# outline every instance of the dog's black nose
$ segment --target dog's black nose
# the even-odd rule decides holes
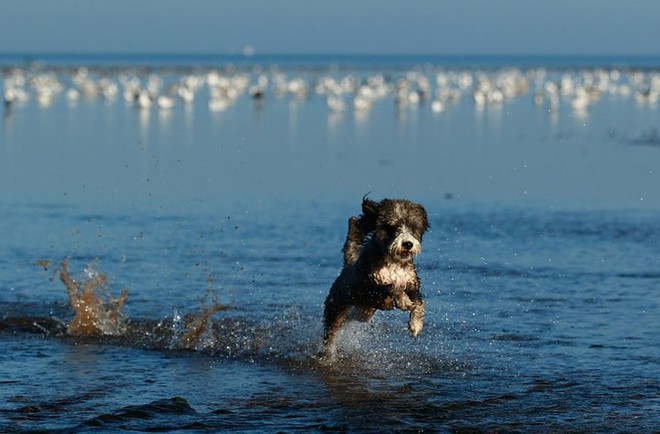
[[[402,247],[407,250],[411,250],[413,247],[413,243],[410,241],[405,241],[402,243]]]

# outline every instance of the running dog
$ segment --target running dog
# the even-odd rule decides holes
[[[332,286],[324,304],[324,350],[322,355],[330,357],[334,355],[336,335],[347,314],[352,308],[356,311],[358,320],[367,321],[372,317],[377,309],[388,310],[396,308],[410,312],[408,327],[411,336],[416,336],[422,331],[424,315],[424,304],[420,292],[420,282],[413,259],[421,250],[422,237],[429,227],[427,213],[421,205],[405,200],[383,199],[378,203],[365,197],[362,203],[362,214],[358,217],[351,217],[348,222],[348,232],[343,248],[344,262],[342,271]]]

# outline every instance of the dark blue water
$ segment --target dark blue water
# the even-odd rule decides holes
[[[480,107],[471,98],[483,73],[496,87],[512,70],[459,69],[474,79],[457,100],[434,113],[430,98],[420,104],[396,105],[397,88],[419,77],[405,69],[327,73],[340,80],[350,74],[360,82],[381,72],[392,88],[367,111],[352,109],[350,92],[343,95],[349,107],[333,113],[314,86],[325,74],[308,69],[284,74],[287,81],[301,77],[311,90],[303,96],[274,91],[276,71],[246,72],[250,84],[263,72],[270,80],[264,100],[251,100],[247,87],[222,110],[209,107],[213,92],[206,76],[190,106],[138,108],[119,93],[114,99],[99,95],[68,99],[65,92],[77,85],[69,71],[52,73],[63,88],[46,101],[37,100],[36,84],[48,70],[23,70],[28,100],[5,107],[0,140],[0,302],[0,427],[9,432],[54,430],[93,431],[439,431],[655,431],[660,424],[660,294],[660,205],[656,106],[635,96],[654,88],[655,72],[612,74],[609,82],[632,87],[628,95],[606,91],[584,111],[572,108],[573,94],[561,95],[559,106],[533,105],[534,93],[568,73],[580,87],[602,81],[599,71],[526,73],[529,89],[513,97]],[[418,262],[428,312],[423,334],[411,341],[403,312],[379,312],[369,324],[348,323],[338,340],[339,360],[330,366],[317,363],[323,299],[339,270],[347,217],[358,213],[361,197],[371,190],[371,198],[403,197],[423,203],[432,223]],[[123,312],[127,328],[119,336],[75,337],[64,332],[74,313],[54,269],[67,260],[73,277],[82,282],[99,271],[109,278],[102,295],[130,293]],[[185,318],[212,302],[229,307],[217,313],[195,345],[184,345]],[[161,93],[188,73],[155,70],[162,79]],[[132,71],[114,69],[89,77],[96,83],[104,77],[118,83]],[[436,71],[426,73],[434,92],[440,86]],[[16,72],[4,72],[4,89],[16,78]],[[137,75],[143,88],[149,77]]]

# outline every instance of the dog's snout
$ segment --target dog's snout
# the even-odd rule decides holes
[[[406,250],[411,250],[413,247],[413,242],[409,241],[405,241],[402,243],[402,247]]]

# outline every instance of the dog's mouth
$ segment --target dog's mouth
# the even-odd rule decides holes
[[[413,254],[412,250],[408,249],[400,248],[395,251],[395,256],[400,259],[403,260],[408,260],[412,259],[414,255]]]

